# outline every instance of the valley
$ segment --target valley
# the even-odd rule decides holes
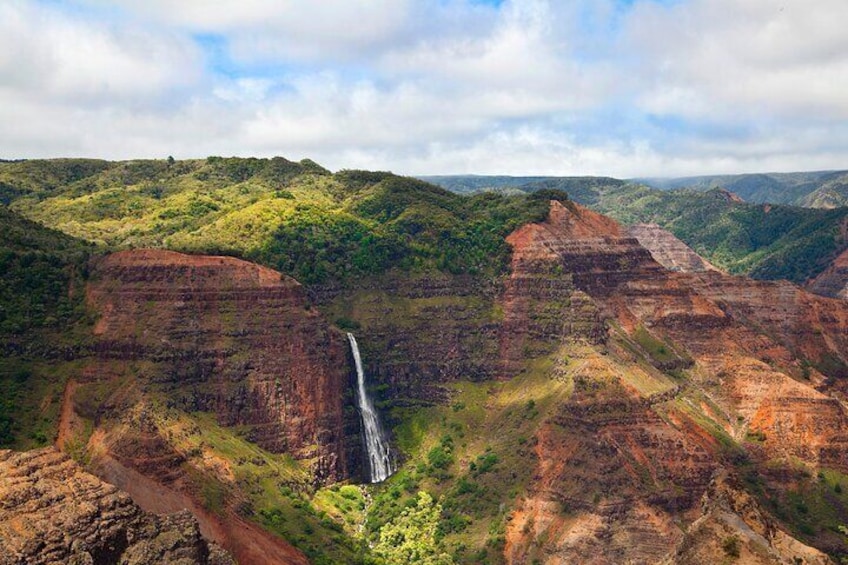
[[[515,563],[837,563],[848,556],[848,408],[848,302],[840,298],[847,209],[815,210],[738,202],[723,192],[667,192],[606,180],[540,185],[531,190],[455,194],[418,180],[367,171],[330,172],[309,160],[213,158],[204,160],[119,162],[66,160],[2,163],[3,276],[0,446],[58,461],[52,443],[82,470],[128,493],[143,514],[168,514],[188,508],[204,538],[242,563]],[[392,476],[373,484],[359,390],[365,388],[391,445]],[[10,535],[10,513],[0,506],[0,536]],[[4,462],[31,457],[0,450]]]

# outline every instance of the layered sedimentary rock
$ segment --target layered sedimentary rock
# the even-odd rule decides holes
[[[642,246],[649,250],[655,260],[670,271],[693,272],[700,272],[718,270],[670,232],[655,224],[635,224],[625,229],[628,235],[637,239]]]
[[[846,250],[835,259],[827,269],[809,283],[806,287],[812,292],[825,296],[844,299],[848,299],[848,250]]]
[[[729,480],[726,474],[721,473],[711,482],[702,499],[702,515],[689,526],[674,552],[662,561],[662,565],[696,565],[725,562],[730,560],[753,565],[782,565],[786,564],[827,565],[834,563],[829,557],[816,549],[803,544],[780,529],[773,519],[766,514],[753,497]]]
[[[750,454],[758,461],[781,461],[848,470],[847,410],[835,396],[848,356],[848,309],[843,301],[814,296],[788,283],[753,281],[708,270],[694,273],[669,272],[614,222],[574,204],[553,202],[547,222],[522,227],[507,239],[514,247],[512,278],[531,277],[541,272],[558,274],[556,285],[573,284],[617,333],[602,341],[617,358],[637,362],[640,356],[661,370],[690,369],[687,384],[653,394],[625,367],[607,374],[594,370],[574,379],[574,394],[536,434],[537,471],[508,524],[505,555],[510,563],[529,563],[535,559],[547,563],[591,562],[596,563],[695,563],[703,553],[695,539],[678,528],[699,519],[698,501],[708,490],[713,473],[732,465],[722,444],[732,437],[744,442],[747,434],[758,439]],[[745,536],[752,527],[745,519],[715,520],[726,515],[710,511],[698,524],[710,523],[715,535],[742,535],[742,553],[762,550],[771,556],[762,563],[787,563],[788,546],[809,563],[827,562],[825,557],[784,534],[751,541]],[[712,552],[718,542],[712,539],[707,545]]]
[[[383,392],[383,398],[391,398],[397,403],[429,403],[444,400],[446,394],[441,384],[461,378],[480,381],[497,377],[497,337],[499,320],[492,301],[496,289],[492,284],[471,277],[430,275],[426,276],[399,276],[394,272],[378,280],[371,280],[352,289],[320,289],[314,293],[316,300],[331,320],[343,325],[353,320],[364,367],[370,382],[378,382],[388,389]]]
[[[336,480],[348,476],[356,456],[356,445],[346,444],[344,410],[350,378],[349,353],[343,333],[331,328],[309,304],[301,284],[272,270],[228,257],[192,256],[160,250],[139,250],[114,253],[96,265],[88,290],[88,301],[100,315],[95,327],[98,358],[107,364],[110,359],[141,361],[153,364],[140,374],[165,392],[172,406],[189,411],[200,410],[213,412],[222,426],[246,425],[250,439],[269,451],[292,454],[295,458],[314,460],[317,480]]]
[[[184,565],[225,565],[234,563],[230,557],[218,547],[208,544],[200,534],[196,520],[186,511],[166,516],[157,516],[143,512],[126,493],[84,471],[72,460],[51,447],[24,453],[0,450],[0,564],[29,565],[71,563],[123,563],[130,565],[170,563]]]

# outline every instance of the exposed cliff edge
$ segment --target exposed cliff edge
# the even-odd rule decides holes
[[[668,231],[655,224],[635,224],[626,229],[627,234],[637,239],[642,246],[649,250],[654,259],[670,271],[693,272],[715,271],[719,270],[699,255],[687,245]]]
[[[573,394],[536,432],[536,471],[507,526],[505,556],[509,563],[564,563],[584,561],[591,554],[595,563],[646,562],[695,563],[699,552],[694,531],[684,534],[679,524],[701,524],[698,500],[718,497],[710,478],[721,469],[735,470],[737,457],[750,457],[748,465],[848,471],[847,413],[839,398],[848,347],[848,306],[842,301],[818,297],[788,283],[755,281],[710,270],[688,273],[666,271],[633,237],[598,214],[574,204],[553,201],[547,222],[523,226],[508,238],[514,249],[512,278],[546,271],[571,281],[601,313],[609,329],[605,356],[572,363]],[[704,510],[713,529],[741,537],[741,552],[765,551],[762,563],[788,563],[797,556],[805,563],[826,563],[828,558],[785,534],[767,539],[745,537],[757,525],[733,517],[715,526],[716,512]],[[775,490],[794,488],[778,473],[768,480]],[[737,443],[745,448],[732,457],[726,446]],[[721,500],[752,500],[746,493],[734,498],[726,493]],[[646,372],[644,360],[660,371]],[[676,555],[668,552],[674,547],[686,548]]]
[[[753,565],[782,565],[786,564],[827,565],[834,563],[828,556],[817,550],[799,542],[778,527],[774,520],[765,513],[756,500],[737,485],[733,485],[724,473],[712,480],[702,499],[702,515],[688,527],[677,549],[662,565],[700,565],[706,563],[719,563],[729,559],[734,559],[741,563]]]
[[[206,542],[200,533],[196,520],[186,511],[164,516],[157,516],[144,512],[133,502],[128,494],[84,471],[71,459],[50,447],[23,453],[0,449],[0,563],[11,565],[32,565],[62,563],[124,563],[128,565],[151,565],[163,563],[186,565],[227,565],[235,563],[222,549]]]
[[[810,291],[820,295],[844,299],[848,299],[848,250],[846,250],[835,259],[826,270],[808,284],[807,287]]]
[[[297,459],[313,461],[317,482],[349,477],[358,446],[346,444],[344,408],[349,384],[348,348],[343,334],[327,324],[316,310],[310,308],[301,284],[268,268],[229,257],[192,256],[163,250],[135,250],[113,253],[96,265],[88,290],[88,301],[100,315],[94,330],[98,338],[97,355],[104,364],[113,359],[155,363],[145,374],[167,393],[171,406],[187,411],[213,412],[222,426],[245,426],[249,439],[271,452],[290,454]]]

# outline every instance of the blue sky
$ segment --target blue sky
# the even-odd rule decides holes
[[[645,176],[848,168],[848,36],[841,27],[848,17],[845,0],[485,0],[219,0],[213,3],[199,0],[5,0],[0,5],[0,158],[83,156],[117,159],[173,156],[180,158],[220,155],[309,157],[332,169],[359,168],[390,170],[404,174],[533,174]]]

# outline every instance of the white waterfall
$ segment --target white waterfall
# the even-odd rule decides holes
[[[388,442],[384,434],[376,412],[365,388],[365,376],[357,343],[355,338],[351,333],[347,333],[354,357],[357,374],[358,387],[357,392],[363,425],[370,470],[370,479],[372,483],[378,483],[389,477],[395,470]]]

